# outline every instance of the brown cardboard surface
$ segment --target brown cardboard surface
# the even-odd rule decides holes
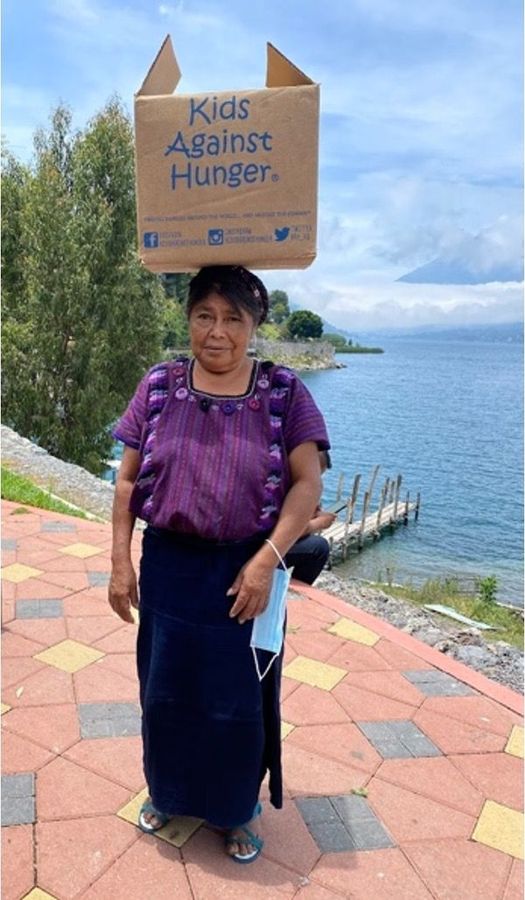
[[[267,87],[262,89],[187,95],[171,94],[180,79],[180,71],[168,36],[135,98],[135,115],[138,237],[140,258],[148,269],[157,272],[189,271],[211,264],[242,264],[256,268],[304,268],[312,263],[316,254],[319,103],[319,87],[273,47],[268,45]]]

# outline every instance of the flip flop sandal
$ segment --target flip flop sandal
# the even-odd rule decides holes
[[[150,799],[144,802],[140,810],[138,821],[138,827],[145,833],[150,834],[158,831],[167,824],[167,822],[173,817],[168,814],[163,813],[156,809]],[[161,824],[153,826],[151,823],[144,819],[145,814],[155,815],[155,817]]]
[[[244,847],[253,846],[257,848],[250,853],[242,855],[238,853],[230,854],[230,858],[234,861],[241,864],[247,864],[255,861],[262,851],[264,845],[264,841],[260,836],[256,835],[245,825],[242,825],[230,830],[225,839],[226,846],[237,843]],[[260,815],[262,811],[261,803],[257,803],[253,814],[252,819]],[[237,834],[240,830],[244,835]],[[232,831],[236,832],[234,837]]]

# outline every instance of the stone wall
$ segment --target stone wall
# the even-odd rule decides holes
[[[335,360],[334,349],[330,343],[319,341],[288,342],[280,341],[270,341],[257,336],[256,348],[257,356],[264,359],[269,359],[280,364],[303,371],[336,368],[340,368],[341,364]]]

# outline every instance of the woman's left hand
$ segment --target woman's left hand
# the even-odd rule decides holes
[[[227,597],[238,594],[229,614],[232,618],[237,616],[240,624],[261,614],[267,606],[269,598],[274,567],[262,563],[254,559],[249,561],[240,571],[227,593]]]

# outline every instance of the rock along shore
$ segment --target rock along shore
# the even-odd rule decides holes
[[[488,637],[476,629],[458,625],[411,603],[388,595],[382,591],[358,580],[343,580],[333,571],[325,571],[316,582],[316,586],[373,614],[498,682],[523,693],[523,653],[517,648],[497,639],[497,631]],[[110,521],[114,490],[113,486],[80,467],[58,459],[6,426],[1,426],[3,463],[11,470],[27,477],[47,491],[103,520]]]

